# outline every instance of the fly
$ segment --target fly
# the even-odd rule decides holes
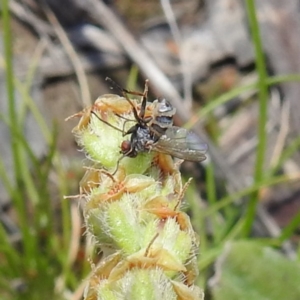
[[[152,103],[153,108],[151,116],[146,116],[148,88],[148,81],[146,80],[143,93],[126,90],[118,85],[111,79],[107,77],[106,80],[110,81],[113,85],[121,91],[125,99],[130,103],[135,120],[129,120],[117,114],[121,118],[125,119],[125,123],[128,121],[137,121],[127,132],[114,126],[103,120],[94,112],[92,112],[96,117],[108,125],[122,132],[123,136],[131,134],[130,139],[122,142],[120,152],[122,155],[118,162],[125,157],[135,157],[140,153],[144,152],[155,151],[173,156],[177,158],[190,161],[201,162],[206,158],[205,154],[207,150],[207,145],[201,141],[197,135],[186,129],[179,127],[173,126],[173,117],[177,111],[166,99],[156,100]],[[139,112],[133,101],[129,99],[128,94],[143,96]]]

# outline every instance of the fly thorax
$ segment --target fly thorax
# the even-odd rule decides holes
[[[138,127],[136,134],[135,146],[138,153],[139,152],[143,152],[148,151],[147,145],[149,141],[153,140],[152,139],[149,128],[147,127]]]

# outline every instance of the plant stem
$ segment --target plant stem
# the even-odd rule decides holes
[[[264,176],[263,175],[265,154],[266,144],[266,133],[265,129],[267,118],[268,89],[267,80],[267,74],[262,43],[260,35],[260,30],[257,18],[254,0],[247,0],[246,4],[248,16],[252,37],[254,44],[255,56],[256,68],[259,76],[258,83],[259,108],[258,131],[258,142],[254,175],[254,179],[255,183],[261,182]],[[255,216],[258,199],[259,191],[255,191],[251,196],[246,214],[244,231],[244,235],[247,236],[251,230],[253,221]]]
[[[11,33],[10,23],[9,0],[1,0],[2,6],[3,31],[3,36],[6,70],[6,82],[8,105],[8,111],[9,119],[11,123],[11,142],[12,152],[14,164],[15,178],[17,183],[19,182],[20,170],[20,159],[18,147],[18,140],[17,138],[18,126],[16,110],[14,93],[13,72],[13,59]]]

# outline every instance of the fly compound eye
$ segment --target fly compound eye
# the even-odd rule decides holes
[[[131,142],[128,140],[124,140],[121,144],[121,151],[122,153],[126,153],[130,151],[131,149]]]

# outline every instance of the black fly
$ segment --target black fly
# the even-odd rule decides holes
[[[106,79],[115,87],[121,91],[125,99],[129,102],[132,107],[132,111],[136,122],[128,131],[121,130],[99,118],[97,114],[92,111],[93,114],[102,121],[114,128],[122,132],[123,136],[131,134],[130,140],[123,141],[121,145],[121,153],[123,154],[119,161],[124,157],[136,157],[139,153],[144,152],[155,151],[167,154],[185,160],[201,162],[206,158],[205,153],[207,150],[207,145],[200,140],[199,137],[192,132],[183,128],[173,126],[173,116],[175,115],[176,111],[166,99],[156,100],[152,103],[154,108],[151,116],[145,116],[147,106],[148,82],[146,79],[144,91],[143,93],[127,90],[119,86],[111,79],[107,77]],[[133,101],[128,96],[128,94],[143,96],[139,113]],[[133,121],[125,119],[126,121]],[[123,118],[120,114],[119,117]]]

